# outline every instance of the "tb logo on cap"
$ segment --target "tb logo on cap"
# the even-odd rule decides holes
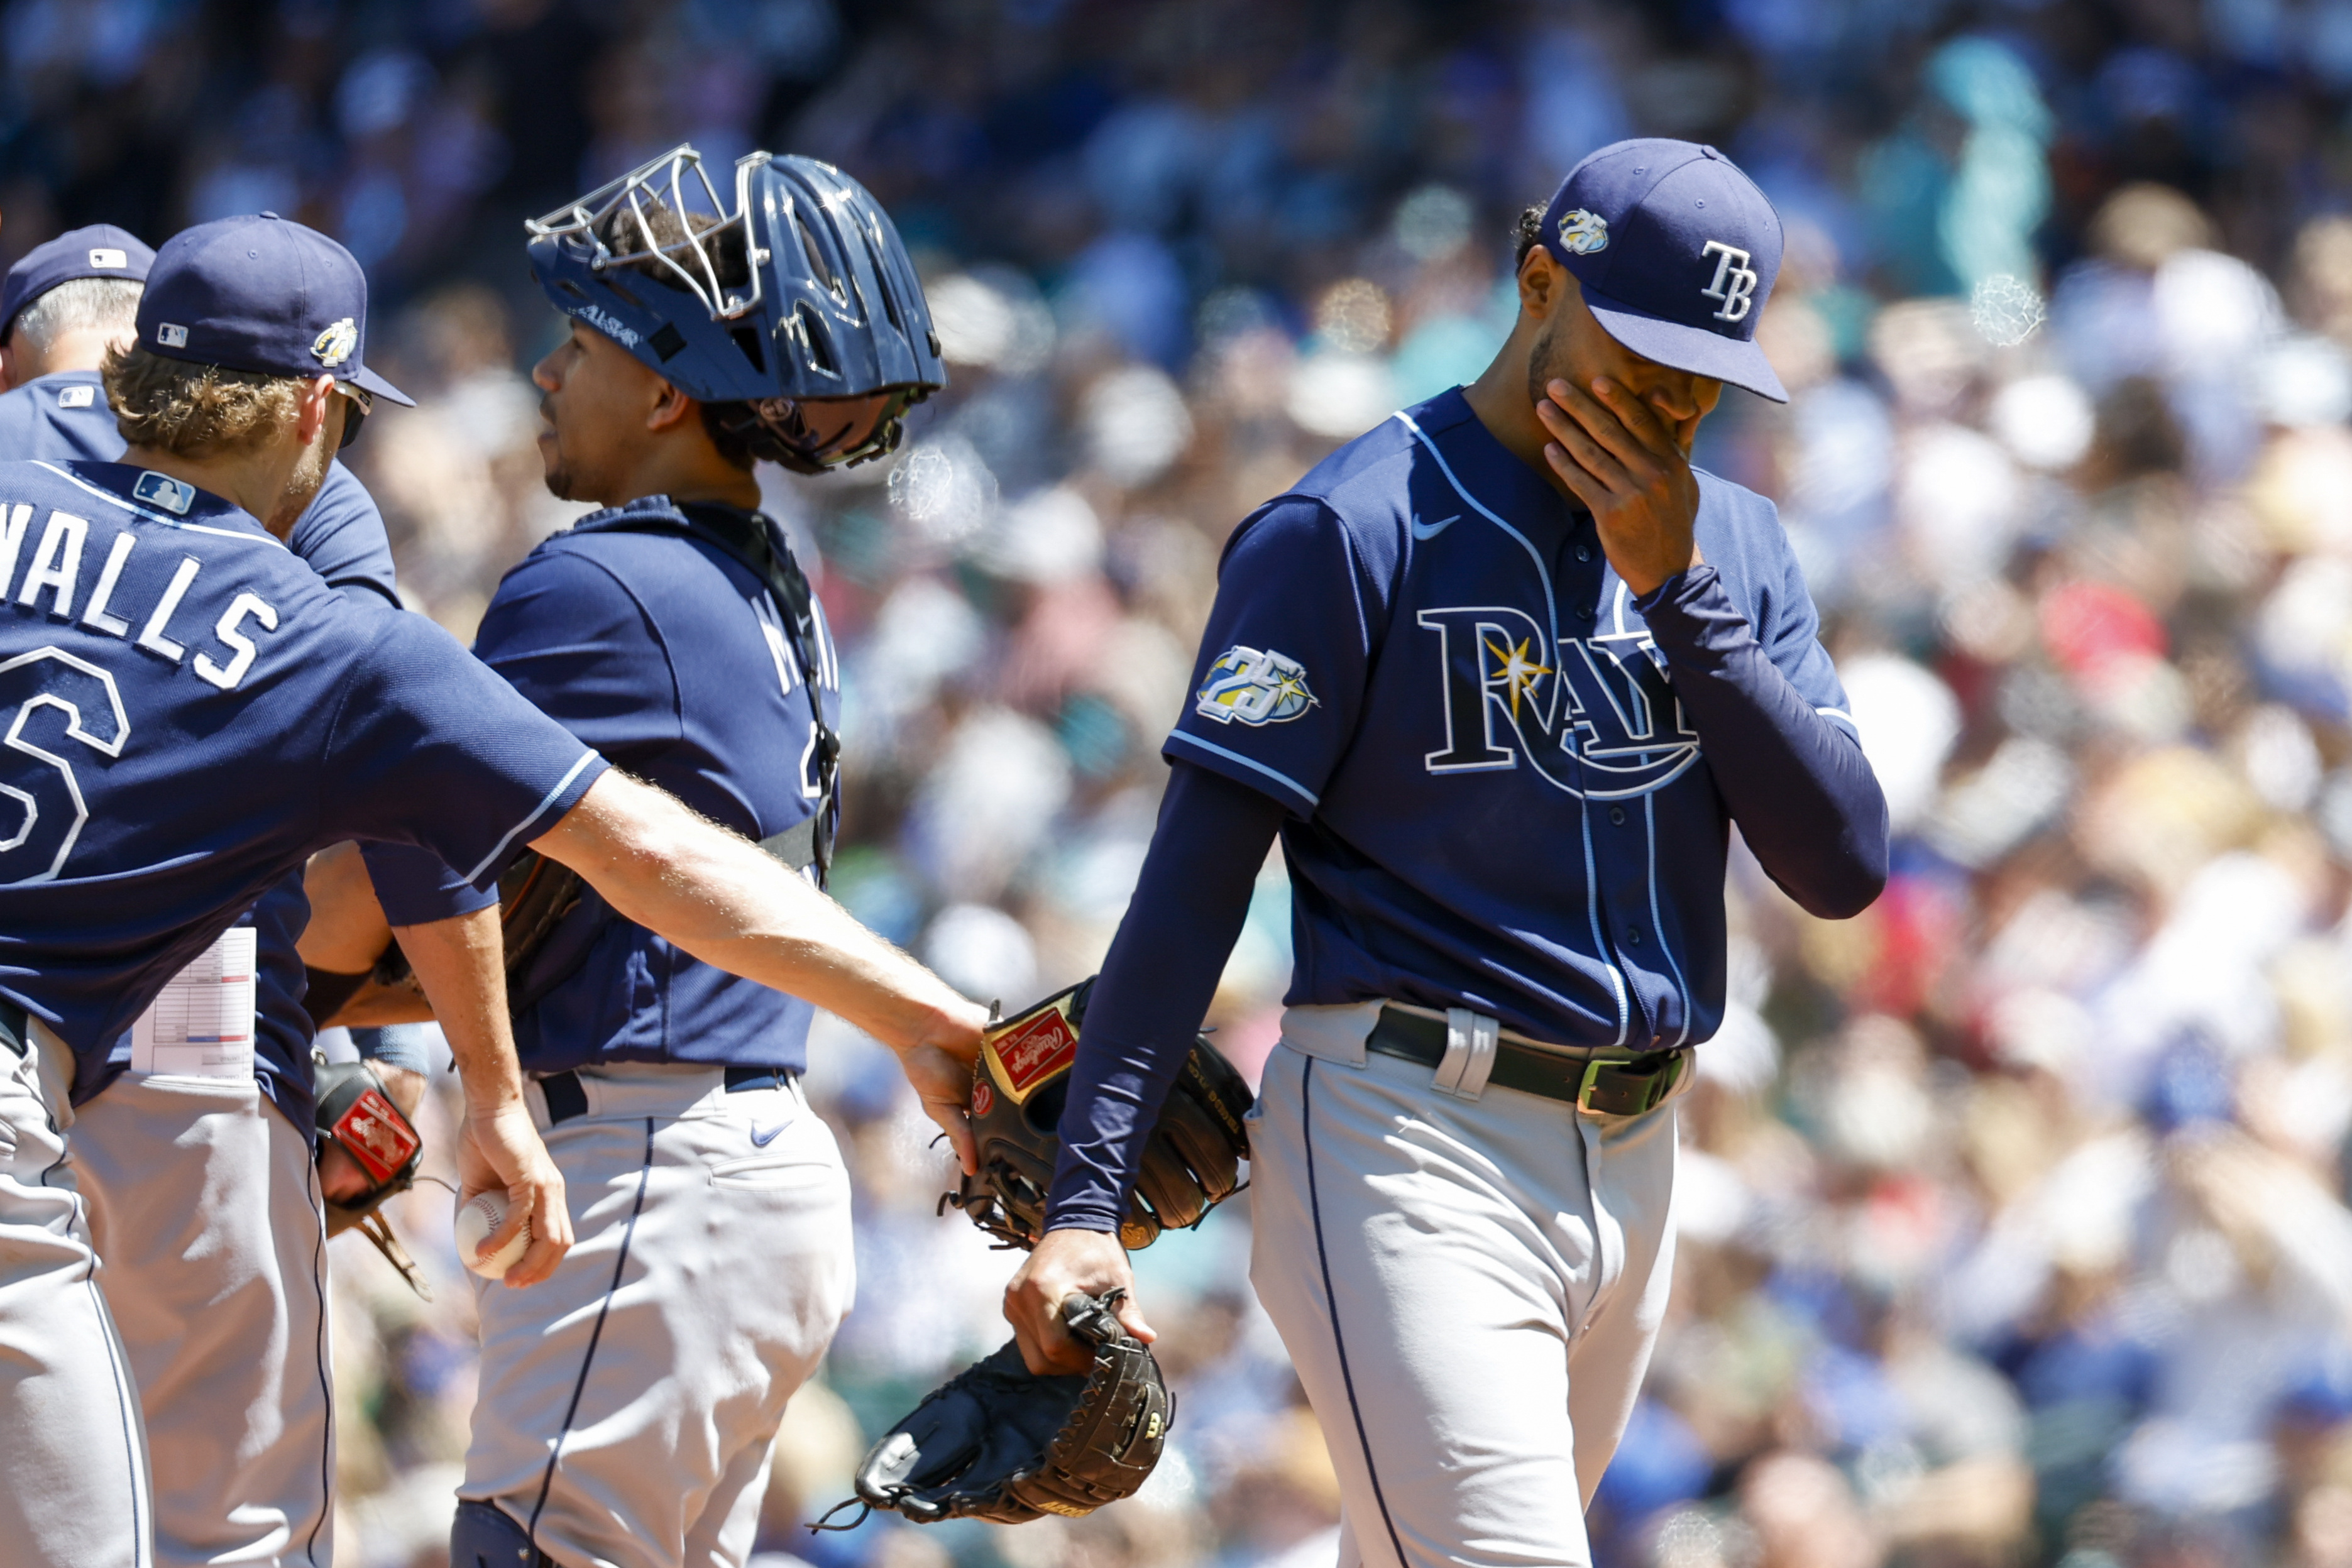
[[[1754,306],[1753,295],[1759,282],[1759,275],[1749,267],[1751,252],[1711,239],[1703,246],[1702,258],[1712,254],[1717,260],[1711,284],[1700,291],[1704,296],[1720,302],[1717,309],[1711,313],[1716,319],[1735,323],[1745,319]]]

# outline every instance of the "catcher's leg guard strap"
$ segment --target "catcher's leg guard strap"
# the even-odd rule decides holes
[[[547,1568],[551,1560],[535,1549],[523,1527],[493,1503],[461,1499],[458,1504],[450,1537],[450,1568]]]

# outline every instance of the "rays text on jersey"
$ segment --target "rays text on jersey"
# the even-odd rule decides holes
[[[1644,629],[1554,641],[1532,615],[1507,605],[1422,609],[1416,622],[1431,636],[1437,666],[1442,746],[1424,756],[1431,774],[1491,772],[1531,767],[1549,784],[1581,798],[1615,798],[1647,794],[1677,778],[1699,757],[1699,745]]]

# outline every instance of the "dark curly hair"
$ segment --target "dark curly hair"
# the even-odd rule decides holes
[[[1518,216],[1514,231],[1515,246],[1514,271],[1523,267],[1530,251],[1542,242],[1543,221],[1546,210],[1543,204],[1527,206]]]

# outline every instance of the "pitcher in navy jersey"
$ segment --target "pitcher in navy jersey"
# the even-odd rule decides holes
[[[413,843],[485,884],[512,845],[530,843],[579,872],[615,907],[705,959],[834,1009],[902,1048],[913,1075],[954,1080],[978,1044],[979,1012],[746,841],[704,824],[658,791],[620,777],[424,619],[335,592],[281,544],[368,399],[401,395],[365,368],[365,282],[347,252],[313,232],[266,214],[199,226],[159,252],[138,316],[137,346],[109,359],[104,385],[130,444],[123,462],[0,462],[0,1537],[27,1560],[100,1565],[151,1563],[152,1522],[141,1410],[100,1287],[73,1160],[73,1108],[121,1072],[116,1045],[186,966],[313,851],[351,837]],[[532,1126],[501,1019],[493,1050],[460,1059],[468,1095],[459,1164],[469,1184],[507,1190],[510,1227],[534,1227],[521,1280],[545,1275],[572,1239],[560,1179]],[[201,1062],[235,1030],[237,988],[224,985],[159,1009],[148,1046]],[[431,993],[470,1007],[446,982],[496,917],[488,910],[409,952]]]
[[[1713,148],[1638,140],[1596,152],[1522,222],[1514,331],[1481,380],[1392,416],[1244,520],[1227,545],[1192,699],[1163,748],[1173,771],[1147,862],[1086,1015],[1044,1239],[1007,1289],[1006,1312],[1034,1369],[1079,1364],[1054,1312],[1067,1292],[1133,1285],[1115,1229],[1142,1142],[1213,993],[1268,845],[1279,834],[1294,890],[1295,975],[1253,1123],[1254,1283],[1290,1351],[1342,1480],[1341,1564],[1589,1563],[1582,1515],[1632,1409],[1670,1282],[1675,1103],[1725,1007],[1725,855],[1734,822],[1769,875],[1815,915],[1850,916],[1874,898],[1885,877],[1886,813],[1771,503],[1688,464],[1693,436],[1727,384],[1785,397],[1753,336],[1780,262],[1781,229],[1763,194]],[[1150,1337],[1132,1295],[1121,1316]]]

